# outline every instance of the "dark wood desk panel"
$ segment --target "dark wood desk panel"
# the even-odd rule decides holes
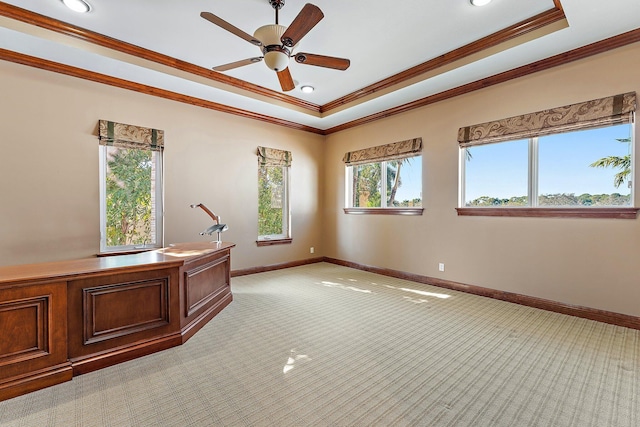
[[[179,306],[179,281],[178,269],[150,269],[145,271],[79,279],[68,281],[68,353],[75,376],[181,344]]]
[[[181,277],[181,330],[183,342],[185,342],[203,326],[233,300],[230,285],[230,250],[225,250],[209,256],[191,260],[180,269]]]
[[[72,375],[71,364],[67,359],[66,281],[25,286],[15,286],[2,288],[0,292],[0,362],[0,400],[6,399],[51,385],[70,380]]]
[[[231,243],[201,243],[176,244],[159,250],[137,254],[16,266],[0,267],[0,401],[9,398],[71,379],[72,375],[77,375],[182,344],[232,301],[230,286],[230,251],[235,245]]]

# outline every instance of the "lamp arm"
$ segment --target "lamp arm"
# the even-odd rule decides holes
[[[210,210],[203,204],[199,203],[200,204],[191,204],[190,207],[193,208],[199,207],[204,211],[218,224],[220,223],[219,221],[220,217],[218,216]]]

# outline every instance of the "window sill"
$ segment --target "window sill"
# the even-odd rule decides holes
[[[632,207],[625,207],[615,208],[610,208],[456,208],[458,216],[488,216],[511,217],[551,217],[574,218],[603,218],[626,219],[635,219],[640,208]]]
[[[98,257],[107,257],[111,256],[126,255],[135,254],[156,250],[161,248],[158,247],[148,247],[150,248],[135,249],[127,250],[123,250],[108,252],[101,252],[95,255]]]
[[[281,239],[261,240],[257,240],[256,243],[258,247],[266,246],[279,245],[285,244],[289,244],[293,243],[291,238],[287,238],[285,239]]]
[[[376,215],[399,215],[414,216],[418,216],[423,214],[424,208],[412,208],[408,207],[406,208],[344,208],[345,214],[353,214]]]

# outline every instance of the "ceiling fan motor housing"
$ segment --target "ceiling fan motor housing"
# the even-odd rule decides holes
[[[282,8],[285,4],[285,0],[269,0],[269,2],[274,9],[278,10]]]
[[[291,50],[283,46],[280,39],[288,27],[275,24],[270,24],[258,28],[254,33],[254,37],[262,42],[262,51],[264,55],[264,61],[268,68],[277,71],[281,71],[288,67]]]

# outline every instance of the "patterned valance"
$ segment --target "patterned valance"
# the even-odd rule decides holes
[[[144,149],[155,151],[162,151],[164,148],[164,131],[132,125],[123,124],[104,120],[99,120],[99,144],[124,148]]]
[[[511,140],[523,139],[552,134],[615,124],[628,123],[632,120],[632,114],[636,108],[636,92],[631,92],[618,95],[527,114],[491,122],[459,128],[458,141],[461,147]]]
[[[290,151],[281,150],[272,148],[264,147],[257,147],[258,161],[261,166],[291,166],[292,156]]]
[[[422,138],[416,138],[407,140],[369,148],[354,151],[345,153],[343,160],[347,166],[357,165],[382,161],[397,160],[420,155],[422,151]]]

